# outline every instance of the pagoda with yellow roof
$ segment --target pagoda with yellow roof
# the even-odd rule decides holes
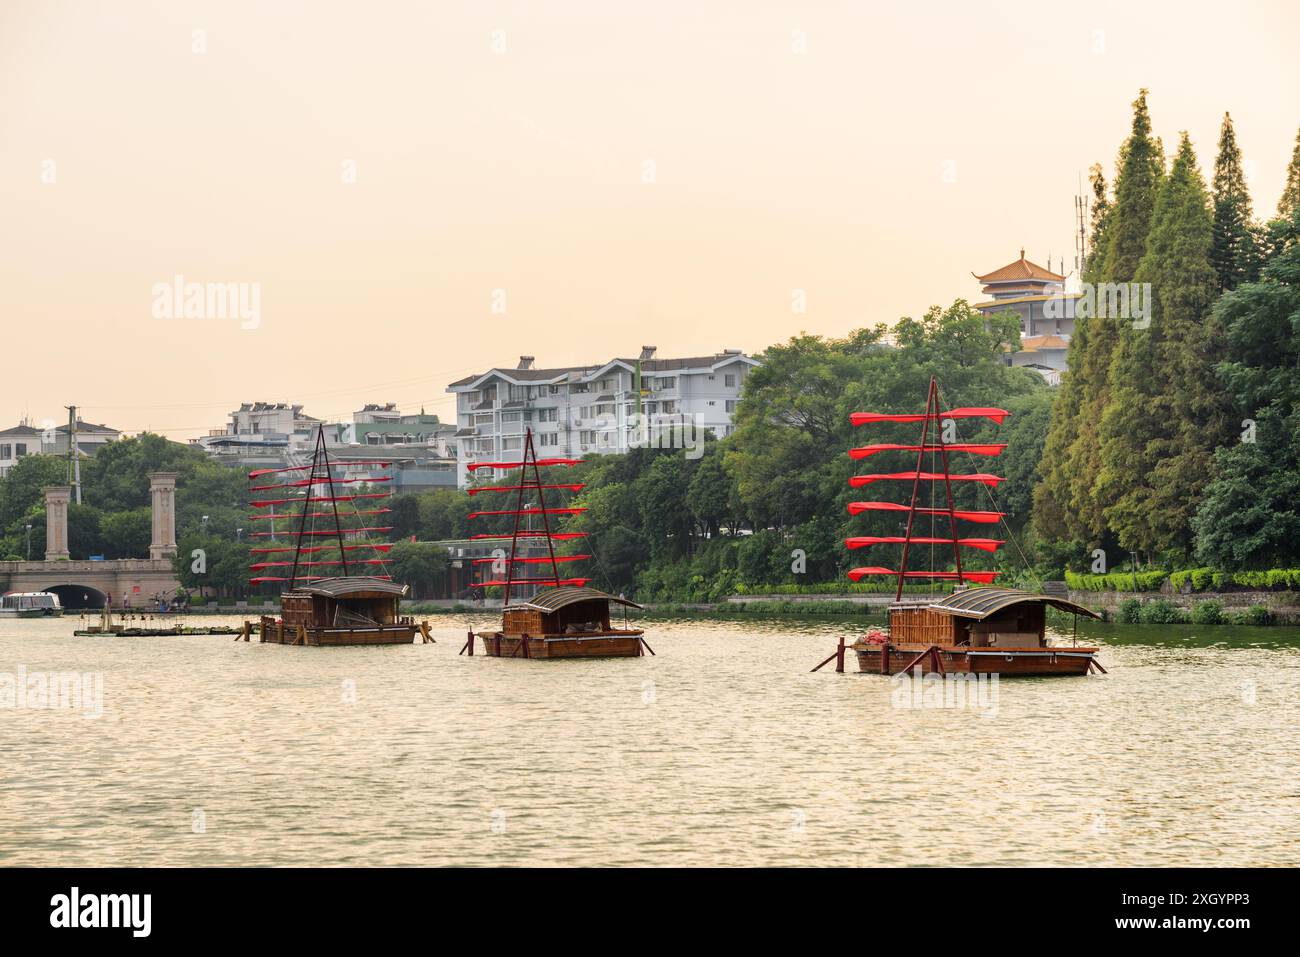
[[[1059,384],[1060,374],[1066,367],[1066,352],[1074,330],[1076,307],[1080,294],[1065,291],[1066,276],[1052,271],[1050,267],[1043,267],[1026,259],[1023,247],[1019,259],[983,275],[972,274],[982,285],[982,293],[989,298],[974,305],[985,317],[1013,311],[1020,319],[1021,350],[1009,356],[1010,364],[1032,368],[1054,384]]]

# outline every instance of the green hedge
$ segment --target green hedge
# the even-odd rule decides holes
[[[1169,574],[1164,569],[1144,572],[1119,572],[1101,575],[1082,574],[1066,571],[1065,576],[1067,585],[1070,589],[1084,591],[1158,591]]]
[[[1190,583],[1192,591],[1220,590],[1230,585],[1255,590],[1291,590],[1300,589],[1300,569],[1279,569],[1233,572],[1223,572],[1208,568],[1198,568],[1173,573],[1169,577],[1171,585],[1177,592]]]
[[[874,582],[854,583],[846,581],[839,582],[770,584],[751,584],[739,583],[735,584],[733,593],[739,595],[810,595],[866,593],[893,593],[896,588],[896,582]],[[924,585],[904,585],[904,592],[922,594],[932,591],[931,587]]]

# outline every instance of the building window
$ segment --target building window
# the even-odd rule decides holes
[[[12,458],[12,447],[8,444],[2,444],[0,447],[0,459],[8,459]]]
[[[676,414],[676,402],[672,400],[666,400],[662,402],[662,412],[665,414]]]
[[[557,384],[553,384],[548,386],[548,394],[552,396],[558,396],[561,392],[561,386]]]
[[[538,410],[538,422],[554,422],[558,421],[558,408],[553,407],[543,408]]]
[[[580,443],[583,445],[591,445],[595,443],[595,432],[585,430],[580,432]]]
[[[522,422],[522,412],[518,411],[514,411],[512,412],[503,412],[501,415],[501,420],[502,424],[516,424]]]
[[[677,384],[677,379],[674,375],[667,377],[660,377],[656,379],[654,387],[656,391],[661,391],[675,389]]]
[[[736,374],[727,374],[724,378],[724,385],[729,388],[734,388],[736,384]]]
[[[512,438],[503,438],[502,443],[502,451],[516,451],[522,449],[522,439],[516,437]]]
[[[726,408],[725,409],[727,413],[734,413],[736,409],[737,404],[737,400],[727,400],[725,404]]]
[[[553,447],[558,445],[558,433],[539,433],[539,442],[542,447]]]

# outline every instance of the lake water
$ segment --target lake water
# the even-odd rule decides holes
[[[1295,865],[1300,852],[1300,629],[1091,626],[1080,633],[1102,643],[1107,677],[1002,680],[982,708],[897,708],[895,687],[887,677],[808,670],[862,626],[835,620],[649,620],[647,637],[658,656],[579,663],[458,657],[468,620],[433,616],[438,645],[323,649],[236,642],[227,637],[73,638],[76,616],[58,620],[0,622],[0,673],[101,672],[102,716],[70,710],[0,708],[0,865]],[[234,622],[203,616],[193,624]]]

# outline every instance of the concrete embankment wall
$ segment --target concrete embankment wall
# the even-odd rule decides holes
[[[1162,599],[1191,612],[1195,605],[1207,601],[1218,601],[1227,613],[1243,612],[1253,606],[1267,606],[1277,623],[1300,624],[1300,592],[1251,591],[1178,593],[1167,591],[1152,592],[1082,591],[1071,590],[1067,593],[1070,600],[1099,612],[1105,610],[1112,619],[1123,601],[1134,598],[1144,603]],[[852,602],[884,609],[893,601],[893,593],[846,593],[808,595],[786,594],[731,596],[724,603],[734,605],[781,602],[802,603],[833,602]]]
[[[1244,591],[1175,593],[1167,589],[1157,592],[1069,591],[1069,599],[1097,611],[1106,610],[1112,619],[1121,603],[1128,599],[1136,599],[1144,603],[1162,599],[1190,612],[1195,605],[1209,601],[1219,602],[1227,613],[1243,612],[1255,605],[1268,608],[1276,622],[1290,624],[1300,623],[1300,592],[1284,591]]]

